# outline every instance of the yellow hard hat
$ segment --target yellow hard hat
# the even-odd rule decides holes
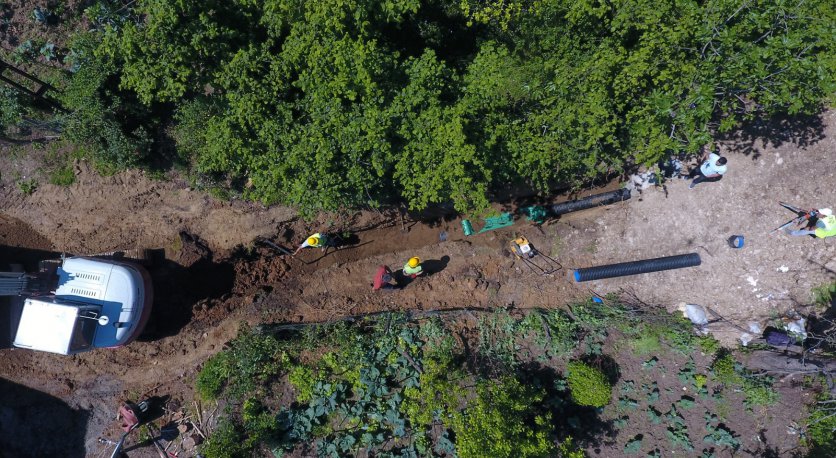
[[[314,236],[312,236],[307,239],[307,244],[310,245],[317,245],[319,241],[319,238]]]
[[[419,258],[417,257],[413,257],[408,260],[408,265],[413,268],[417,267],[420,263],[421,262]]]

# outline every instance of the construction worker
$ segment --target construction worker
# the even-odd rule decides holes
[[[303,249],[307,247],[318,248],[324,250],[329,246],[330,240],[328,235],[319,233],[315,233],[307,238],[297,249],[293,254],[294,257],[297,254]]]
[[[813,235],[818,238],[825,238],[833,236],[836,236],[836,216],[833,215],[833,210],[829,208],[811,210],[809,213],[815,215],[815,224],[811,226],[809,220],[804,222],[807,226],[802,229],[790,231],[790,235],[796,236]]]
[[[394,280],[393,274],[389,267],[385,265],[382,265],[378,267],[375,275],[373,285],[373,290],[391,290],[399,288],[399,286],[396,280]]]
[[[693,189],[698,183],[705,181],[719,181],[726,172],[727,170],[727,159],[709,150],[708,149],[702,158],[703,162],[699,168],[691,172],[691,177],[696,176],[689,186],[689,189]]]
[[[403,267],[403,274],[410,277],[414,279],[418,276],[423,274],[423,272],[421,264],[421,260],[417,257],[411,257]]]

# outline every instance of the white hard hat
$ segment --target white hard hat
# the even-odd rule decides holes
[[[832,209],[828,208],[823,208],[818,210],[819,213],[825,216],[832,216],[833,214],[833,213]]]

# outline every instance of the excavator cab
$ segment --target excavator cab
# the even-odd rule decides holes
[[[562,269],[562,265],[557,261],[549,256],[538,251],[528,240],[525,236],[520,236],[510,241],[509,246],[511,252],[534,272],[540,275],[549,275]]]

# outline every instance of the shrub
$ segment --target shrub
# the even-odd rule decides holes
[[[199,396],[205,400],[214,400],[220,395],[226,383],[229,376],[229,363],[226,354],[222,353],[214,356],[205,362],[196,379],[196,389]]]
[[[67,164],[59,167],[51,171],[49,177],[49,182],[54,185],[61,186],[69,186],[74,183],[76,178],[73,169],[71,165]]]
[[[217,429],[208,437],[207,441],[200,449],[201,453],[207,458],[239,458],[247,455],[247,451],[243,444],[243,432],[227,419],[223,419],[219,424]]]
[[[836,409],[832,408],[834,398],[830,398],[830,403],[825,403],[828,399],[827,395],[822,395],[813,409],[808,419],[807,426],[807,435],[812,445],[810,453],[810,458],[820,458],[836,456]]]
[[[583,406],[602,407],[609,403],[612,395],[612,386],[608,381],[604,373],[600,370],[582,362],[575,361],[569,363],[567,367],[568,375],[568,382],[572,398],[576,403]]]
[[[496,383],[488,382],[481,384],[477,389],[478,396],[465,410],[454,415],[452,423],[456,436],[456,448],[458,455],[464,458],[471,457],[547,457],[553,455],[554,445],[549,437],[551,419],[549,414],[535,415],[532,407],[542,403],[544,394],[526,387],[515,379],[507,378]]]
[[[725,354],[717,358],[712,365],[712,371],[718,382],[728,385],[737,385],[742,383],[742,379],[736,369],[737,362],[731,354]]]

